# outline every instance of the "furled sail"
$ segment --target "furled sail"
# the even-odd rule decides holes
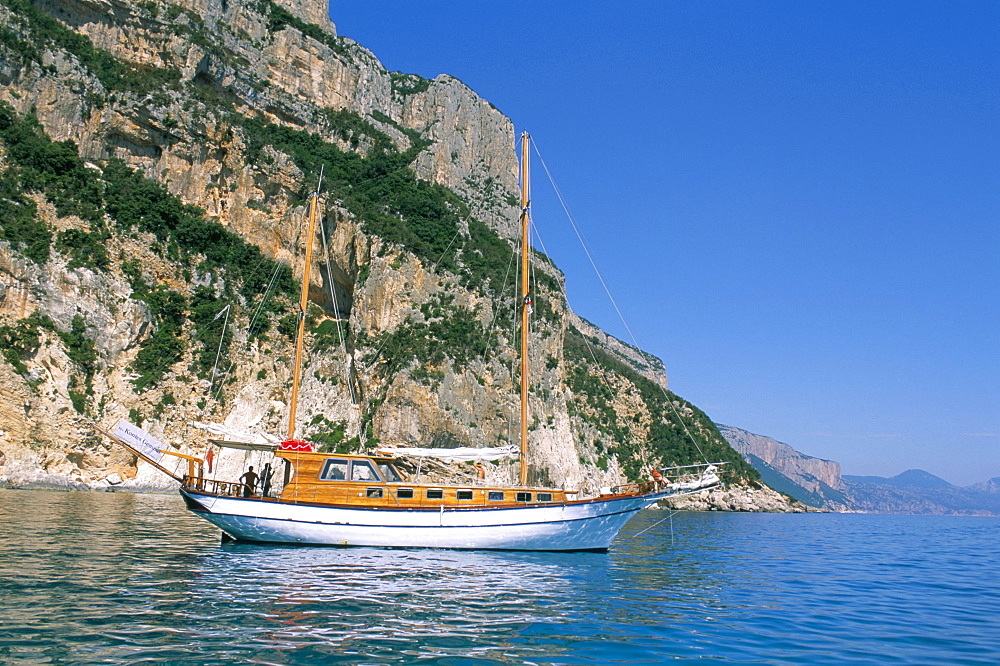
[[[434,448],[402,447],[396,448],[382,447],[377,452],[383,454],[389,454],[399,457],[424,457],[435,458],[447,462],[465,462],[479,460],[486,460],[491,461],[519,457],[519,452],[517,446],[509,445],[508,446],[487,448],[466,447],[450,448]]]
[[[696,479],[684,481],[678,481],[667,485],[671,490],[685,491],[691,491],[715,486],[720,483],[720,478],[717,473],[718,469],[715,465],[709,465],[702,473],[700,477]]]

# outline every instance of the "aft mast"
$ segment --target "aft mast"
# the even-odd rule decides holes
[[[527,484],[528,409],[529,376],[528,347],[529,315],[531,306],[529,277],[530,259],[529,230],[529,168],[528,164],[529,136],[527,132],[523,132],[521,138],[521,227],[522,233],[521,290],[521,383],[520,388],[521,406],[520,461],[520,482],[522,486]]]
[[[288,427],[286,439],[290,440],[294,439],[297,407],[304,339],[304,331],[308,298],[308,288],[318,202],[319,184],[317,190],[312,193],[310,204],[310,218],[306,249],[305,261],[298,319],[292,389]],[[322,179],[321,172],[320,183]]]

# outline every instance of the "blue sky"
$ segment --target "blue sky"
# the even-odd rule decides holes
[[[889,476],[920,467],[962,486],[1000,475],[1000,1],[803,3],[798,1],[525,2],[333,0],[330,14],[340,33],[371,49],[387,68],[432,78],[443,72],[458,77],[532,135],[581,228],[639,346],[665,359],[672,390],[701,407],[715,420],[776,438],[807,454],[841,462],[845,474]],[[597,281],[538,167],[533,171],[533,213],[547,250],[568,276],[570,302],[579,313],[623,339],[630,338]]]

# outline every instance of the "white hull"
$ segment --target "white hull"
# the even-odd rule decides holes
[[[190,509],[238,541],[345,546],[552,551],[606,551],[618,532],[635,513],[662,498],[676,493],[663,493],[595,500],[576,503],[511,508],[415,509],[349,508],[287,503],[250,498],[221,497],[182,489],[182,494]]]

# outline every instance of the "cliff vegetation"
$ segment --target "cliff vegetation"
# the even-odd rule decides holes
[[[315,241],[319,257],[309,276],[308,355],[296,433],[337,451],[358,450],[381,443],[433,446],[491,446],[516,437],[517,409],[515,285],[518,204],[513,129],[509,120],[453,77],[427,78],[386,70],[369,51],[337,35],[322,2],[235,0],[121,3],[115,0],[0,0],[0,442],[8,483],[45,480],[94,486],[135,483],[136,462],[101,439],[93,429],[129,417],[172,447],[201,453],[209,435],[189,424],[212,420],[246,431],[284,433],[305,228],[306,202],[321,178],[322,224]],[[727,444],[706,414],[668,390],[662,362],[609,336],[568,310],[561,272],[546,260],[537,262],[533,289],[531,481],[571,486],[587,491],[647,476],[649,467],[726,460],[729,481],[754,480],[758,474]],[[494,480],[514,480],[514,466],[497,464],[488,471]]]

